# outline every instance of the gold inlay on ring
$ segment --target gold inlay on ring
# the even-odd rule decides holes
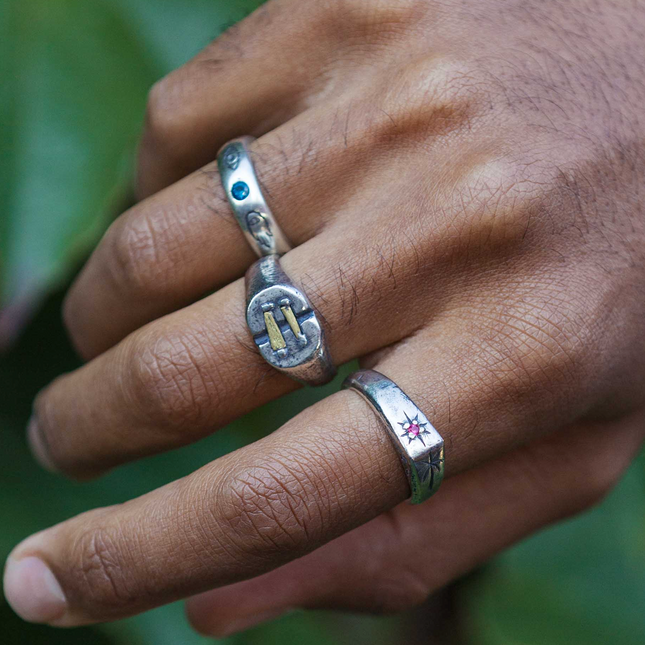
[[[264,318],[267,331],[271,347],[275,351],[286,348],[286,343],[272,312],[268,311],[264,313]]]
[[[290,328],[295,336],[297,337],[302,333],[295,315],[291,307],[289,306],[282,306],[281,310]]]

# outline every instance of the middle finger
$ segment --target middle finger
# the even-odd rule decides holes
[[[264,362],[246,328],[244,309],[245,298],[243,280],[238,280],[203,300],[141,328],[110,350],[76,371],[60,377],[37,397],[34,416],[29,432],[35,454],[54,468],[83,479],[126,461],[195,441],[239,416],[295,388],[295,383]],[[423,315],[424,301],[413,297],[416,285],[407,281],[400,285],[385,271],[376,271],[368,281],[361,278],[373,263],[368,251],[360,251],[360,230],[352,241],[349,231],[340,237],[330,231],[313,239],[284,256],[282,264],[295,281],[304,285],[314,307],[322,309],[330,339],[331,354],[338,364],[397,341],[416,329]],[[405,317],[397,318],[381,302],[394,294],[411,302]]]

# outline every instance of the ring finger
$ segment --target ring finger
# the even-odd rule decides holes
[[[323,303],[333,357],[338,364],[390,345],[387,355],[405,379],[426,397],[424,409],[431,410],[440,427],[453,423],[459,433],[470,433],[468,444],[473,459],[484,460],[503,450],[590,413],[599,400],[594,390],[586,387],[572,405],[563,381],[574,370],[581,370],[578,349],[559,338],[549,338],[551,320],[533,320],[526,329],[517,324],[528,310],[547,313],[554,306],[548,279],[541,289],[535,284],[517,286],[514,271],[509,278],[515,291],[505,287],[501,273],[488,283],[471,281],[470,288],[478,290],[476,303],[466,294],[460,309],[451,299],[455,298],[438,280],[428,298],[433,302],[432,321],[424,328],[418,329],[427,318],[425,298],[419,298],[417,281],[395,281],[383,267],[364,279],[365,270],[374,265],[370,241],[361,249],[361,231],[338,238],[330,231],[313,239],[284,256],[284,266],[298,283],[304,282],[314,304]],[[241,280],[206,298],[143,328],[77,371],[59,378],[37,397],[30,435],[36,454],[59,470],[78,477],[91,477],[125,461],[193,442],[256,407],[293,389],[294,383],[265,364],[248,335],[243,316],[244,296]],[[500,316],[494,296],[501,291],[505,294],[504,316],[514,323],[508,326]],[[405,316],[387,303],[406,302]],[[416,270],[413,253],[408,256],[408,272]],[[514,431],[520,417],[522,432]],[[405,343],[394,344],[414,333]]]
[[[112,346],[133,330],[148,322],[188,304],[241,276],[255,258],[233,216],[221,183],[216,163],[211,164],[139,204],[123,215],[110,227],[70,291],[65,304],[65,319],[74,343],[85,358],[91,358]],[[313,168],[299,147],[285,144],[285,130],[303,126],[293,123],[266,135],[251,147],[259,179],[266,195],[279,218],[279,223],[293,243],[301,244],[322,230],[333,214],[333,201],[323,198],[324,182],[313,176],[320,173],[319,167]],[[315,143],[321,156],[325,156],[330,144],[321,140]],[[304,127],[309,136],[316,137],[315,129]],[[298,181],[292,179],[302,167]]]

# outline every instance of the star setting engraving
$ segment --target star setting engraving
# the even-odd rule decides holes
[[[425,442],[422,436],[431,434],[425,429],[427,423],[420,423],[418,419],[418,413],[412,420],[405,412],[406,421],[399,423],[404,432],[399,436],[408,438],[408,445],[418,439],[425,446]]]
[[[434,452],[431,451],[423,460],[416,462],[416,466],[419,477],[419,479],[424,483],[430,479],[429,487],[432,488],[434,484],[435,473],[440,472],[444,459],[441,455],[441,450]]]
[[[434,487],[436,475],[441,472],[444,460],[442,447],[437,448],[431,447],[427,455],[415,461],[415,465],[419,479],[422,484],[426,485],[432,490]],[[408,439],[408,446],[414,442],[419,439],[424,447],[428,445],[424,439],[424,435],[430,435],[430,432],[425,427],[429,424],[419,421],[418,414],[413,419],[404,412],[406,421],[398,422],[404,432],[400,436]]]

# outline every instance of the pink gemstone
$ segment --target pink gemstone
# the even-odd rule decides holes
[[[411,423],[408,429],[408,433],[411,434],[416,437],[420,434],[420,429],[419,425],[415,423]]]

